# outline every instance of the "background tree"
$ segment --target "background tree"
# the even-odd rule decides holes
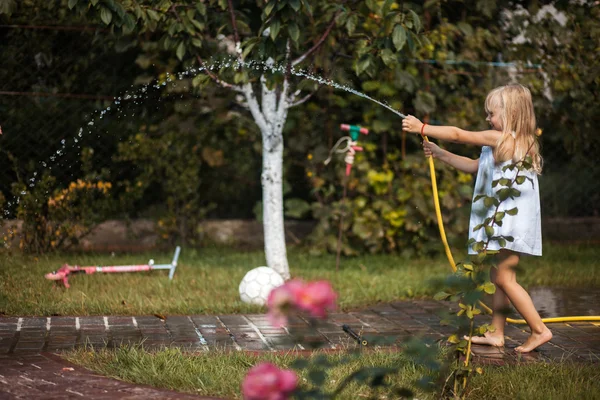
[[[356,75],[366,74],[373,77],[381,67],[391,68],[397,64],[397,53],[417,44],[421,25],[417,14],[406,5],[400,6],[392,1],[343,2],[333,3],[302,0],[278,1],[184,1],[176,2],[168,0],[140,1],[120,0],[93,0],[89,1],[69,0],[68,5],[82,13],[90,13],[99,18],[108,26],[125,34],[135,31],[139,34],[156,34],[165,48],[174,50],[181,61],[191,56],[215,83],[243,95],[244,106],[250,111],[261,132],[263,160],[262,172],[264,233],[267,264],[286,278],[290,277],[285,246],[282,184],[283,146],[283,130],[289,109],[305,102],[317,88],[312,88],[305,94],[302,80],[293,79],[294,69],[311,62],[314,70],[333,60],[339,42],[354,41],[349,58],[344,58],[346,66],[352,66]],[[204,58],[225,53],[234,58],[235,68],[222,68],[216,74]],[[248,67],[246,60],[251,57],[262,62],[258,72]]]

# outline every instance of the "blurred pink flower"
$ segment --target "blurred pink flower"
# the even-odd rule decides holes
[[[294,295],[285,284],[271,290],[268,297],[267,302],[268,311],[267,316],[271,325],[278,327],[287,325],[287,315],[294,306],[295,303],[294,299]]]
[[[271,324],[278,327],[287,325],[287,318],[290,313],[295,310],[306,312],[315,318],[326,318],[328,310],[332,310],[336,308],[336,303],[337,295],[333,290],[331,284],[327,281],[318,281],[306,283],[298,279],[294,279],[272,290],[269,295],[267,302],[268,311],[267,316]]]
[[[282,370],[273,364],[265,362],[257,365],[249,370],[242,384],[242,390],[243,398],[247,400],[283,400],[288,399],[291,394],[296,388],[298,381],[297,375],[292,370]]]
[[[303,286],[296,296],[296,306],[300,309],[307,312],[312,316],[316,318],[326,318],[327,314],[327,310],[334,310],[336,307],[336,303],[337,295],[328,281],[316,281],[314,282],[310,282]]]

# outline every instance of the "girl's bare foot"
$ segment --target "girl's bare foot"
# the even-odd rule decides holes
[[[483,336],[472,336],[472,343],[476,344],[500,347],[504,346],[504,334],[495,334],[490,332],[486,332]],[[468,341],[468,336],[463,337]]]
[[[530,337],[526,341],[523,345],[517,347],[515,350],[520,353],[527,353],[531,351],[545,343],[551,340],[553,335],[549,329],[545,326],[545,330],[538,334],[533,332]]]

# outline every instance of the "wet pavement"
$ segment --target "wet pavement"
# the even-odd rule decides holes
[[[43,354],[15,355],[10,357],[0,355],[0,399],[72,399],[87,398],[96,400],[113,399],[142,400],[151,399],[172,400],[208,400],[217,398],[203,397],[166,390],[158,389],[145,385],[137,385],[101,376],[76,365],[70,364],[57,355],[45,353]]]
[[[129,344],[139,344],[150,351],[170,346],[192,351],[207,351],[213,349],[263,351],[307,350],[318,347],[323,349],[336,350],[356,346],[356,341],[343,331],[342,326],[347,325],[366,336],[374,343],[382,339],[392,346],[400,345],[405,339],[416,336],[442,341],[455,331],[453,327],[440,325],[444,312],[454,311],[455,303],[426,300],[414,300],[377,305],[360,311],[330,314],[328,321],[319,325],[315,331],[306,320],[297,316],[291,319],[288,329],[272,327],[264,314],[167,316],[163,319],[153,316],[17,317],[0,318],[0,355],[14,355],[61,351],[88,345],[97,348],[112,348]],[[600,358],[600,322],[573,322],[569,323],[552,323],[550,327],[554,335],[553,340],[525,358],[533,360],[560,361],[567,359],[582,362],[597,362]],[[475,355],[495,363],[511,362],[517,360],[517,354],[512,350],[529,336],[527,325],[508,325],[506,329],[506,346],[504,350],[475,345],[473,351]],[[592,308],[597,306],[583,303],[581,307]],[[482,322],[489,316],[479,317]]]
[[[407,339],[415,336],[444,342],[455,328],[439,324],[447,313],[456,310],[456,303],[430,300],[414,300],[376,305],[359,311],[330,314],[329,319],[314,331],[307,320],[297,317],[291,318],[287,329],[271,327],[264,314],[167,316],[163,318],[152,316],[18,317],[0,317],[0,383],[5,383],[0,390],[0,398],[50,398],[74,398],[86,396],[94,399],[111,398],[183,398],[193,397],[129,384],[96,375],[77,366],[66,367],[58,355],[62,351],[88,345],[98,348],[112,348],[129,344],[140,345],[146,349],[153,350],[169,347],[178,347],[188,351],[209,351],[213,349],[260,352],[295,351],[302,353],[317,348],[335,352],[360,345],[342,329],[346,325],[369,340],[368,348],[386,348],[393,351]],[[574,362],[600,364],[600,322],[549,323],[554,336],[552,340],[529,354],[521,355],[513,350],[529,336],[526,325],[507,325],[506,330],[506,347],[500,348],[474,345],[472,349],[474,363],[500,365],[527,362]],[[598,315],[600,290],[572,294],[570,299],[563,297],[552,303],[548,291],[531,289],[531,294],[535,304],[544,316],[558,316],[565,311],[572,315]],[[567,311],[561,305],[577,295],[580,300],[574,301]],[[489,316],[478,316],[478,322],[489,322]],[[55,392],[49,397],[44,395],[49,389]]]

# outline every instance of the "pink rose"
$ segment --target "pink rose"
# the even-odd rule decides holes
[[[331,285],[328,281],[315,281],[307,284],[297,293],[296,302],[296,306],[300,309],[307,312],[312,316],[316,318],[326,318],[327,314],[327,310],[332,310],[336,308],[336,300],[337,296]]]
[[[293,293],[284,285],[272,289],[268,296],[267,303],[268,311],[267,316],[272,326],[278,327],[287,325],[287,315],[293,307],[295,302]]]
[[[249,370],[242,384],[242,390],[243,398],[247,400],[283,400],[288,399],[291,394],[296,388],[298,381],[297,375],[292,370],[282,370],[273,364],[264,362],[257,365]]]
[[[296,305],[299,294],[303,289],[304,283],[300,280],[294,279],[272,290],[269,294],[267,301],[268,312],[267,317],[272,325],[278,327],[287,325],[287,317],[293,310]]]

